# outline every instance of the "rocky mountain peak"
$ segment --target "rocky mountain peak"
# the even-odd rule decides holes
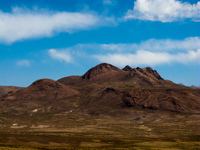
[[[82,77],[82,79],[90,79],[98,75],[112,71],[120,71],[122,70],[110,64],[104,63],[102,63],[92,68],[85,73]]]
[[[147,67],[145,68],[144,69],[144,70],[153,75],[158,79],[160,80],[164,80],[163,79],[155,69],[154,71],[151,67]]]
[[[127,65],[121,70],[127,71],[131,71],[132,69],[133,68],[128,65]]]

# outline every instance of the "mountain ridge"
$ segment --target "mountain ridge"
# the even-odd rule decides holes
[[[150,67],[142,68],[132,68],[129,66],[120,69],[110,64],[102,63],[88,70],[86,73],[81,76],[71,76],[62,78],[56,81],[49,79],[41,79],[34,82],[28,87],[20,90],[11,92],[1,98],[0,97],[0,102],[3,101],[9,107],[11,100],[15,102],[22,100],[32,102],[33,106],[36,106],[36,102],[33,100],[37,100],[37,104],[41,101],[55,101],[54,105],[56,105],[56,110],[64,111],[62,106],[66,105],[74,109],[82,110],[83,109],[95,109],[95,111],[104,113],[113,109],[121,109],[128,108],[135,109],[135,107],[139,107],[147,109],[159,110],[176,112],[183,113],[200,113],[200,90],[173,83],[173,82],[163,79],[158,72]],[[50,105],[47,102],[46,105]],[[105,111],[99,111],[103,109]]]

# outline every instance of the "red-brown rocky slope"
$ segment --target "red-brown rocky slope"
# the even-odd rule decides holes
[[[100,109],[105,107],[109,107],[114,109],[119,108],[124,108],[128,107],[133,109],[138,106],[141,106],[141,108],[145,108],[157,110],[161,110],[168,111],[184,113],[200,113],[200,90],[198,91],[177,90],[161,89],[143,89],[137,90],[139,89],[134,89],[130,91],[124,91],[112,88],[107,88],[86,102],[87,104]]]

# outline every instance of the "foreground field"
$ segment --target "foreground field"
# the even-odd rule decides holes
[[[196,114],[185,115],[176,113],[153,111],[149,112],[141,110],[134,110],[131,115],[126,113],[131,111],[127,109],[122,111],[118,110],[112,112],[115,116],[107,115],[86,115],[76,112],[62,113],[53,115],[48,114],[28,116],[26,115],[20,116],[13,116],[1,117],[0,142],[0,149],[5,150],[31,150],[44,149],[48,150],[52,149],[55,150],[61,149],[65,150],[72,149],[113,149],[154,150],[196,150],[200,149],[200,132],[199,127],[200,123],[199,118],[200,116]]]
[[[200,144],[199,142],[167,142],[159,141],[141,142],[127,142],[123,141],[125,142],[116,143],[112,145],[108,144],[106,145],[102,143],[86,142],[81,143],[81,145],[79,146],[22,146],[4,145],[0,146],[0,149],[3,150],[42,150],[40,149],[49,150],[71,150],[76,149],[81,150],[85,150],[92,149],[90,150],[107,149],[117,149],[130,150],[128,149],[135,150],[199,150]]]

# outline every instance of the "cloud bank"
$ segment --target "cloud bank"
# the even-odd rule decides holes
[[[92,60],[100,62],[107,62],[122,67],[128,64],[129,65],[137,66],[144,65],[154,66],[164,64],[178,63],[183,64],[190,64],[195,63],[200,64],[200,37],[189,37],[182,40],[163,39],[159,40],[155,39],[150,39],[137,44],[138,43],[104,44],[80,44],[70,47],[69,47],[64,50],[57,50],[53,49],[49,50],[50,56],[54,59],[69,63],[73,62],[70,60],[78,61],[81,57],[81,60],[90,58]]]
[[[11,43],[24,39],[43,37],[49,37],[55,34],[56,33],[62,32],[66,32],[71,33],[79,30],[83,30],[98,26],[104,25],[112,22],[114,21],[110,18],[104,18],[89,13],[67,12],[53,12],[49,11],[31,10],[24,9],[15,7],[10,13],[0,11],[0,42]]]
[[[195,20],[199,20],[200,18],[200,2],[196,2],[198,3],[196,4],[191,5],[190,3],[184,3],[178,0],[137,0],[134,2],[134,6],[133,10],[128,10],[128,11],[125,17],[127,19],[136,19],[153,21],[170,22],[189,18]]]
[[[94,55],[94,58],[99,60],[101,62],[108,62],[122,67],[123,66],[128,64],[131,65],[148,65],[153,66],[163,64],[178,63],[185,64],[196,63],[200,64],[200,38],[198,37],[189,37],[182,40],[162,39],[159,40],[155,39],[150,39],[146,41],[142,41],[142,42],[138,44],[134,43],[130,44],[104,44],[100,45],[101,49],[104,49],[107,53],[104,54]]]

